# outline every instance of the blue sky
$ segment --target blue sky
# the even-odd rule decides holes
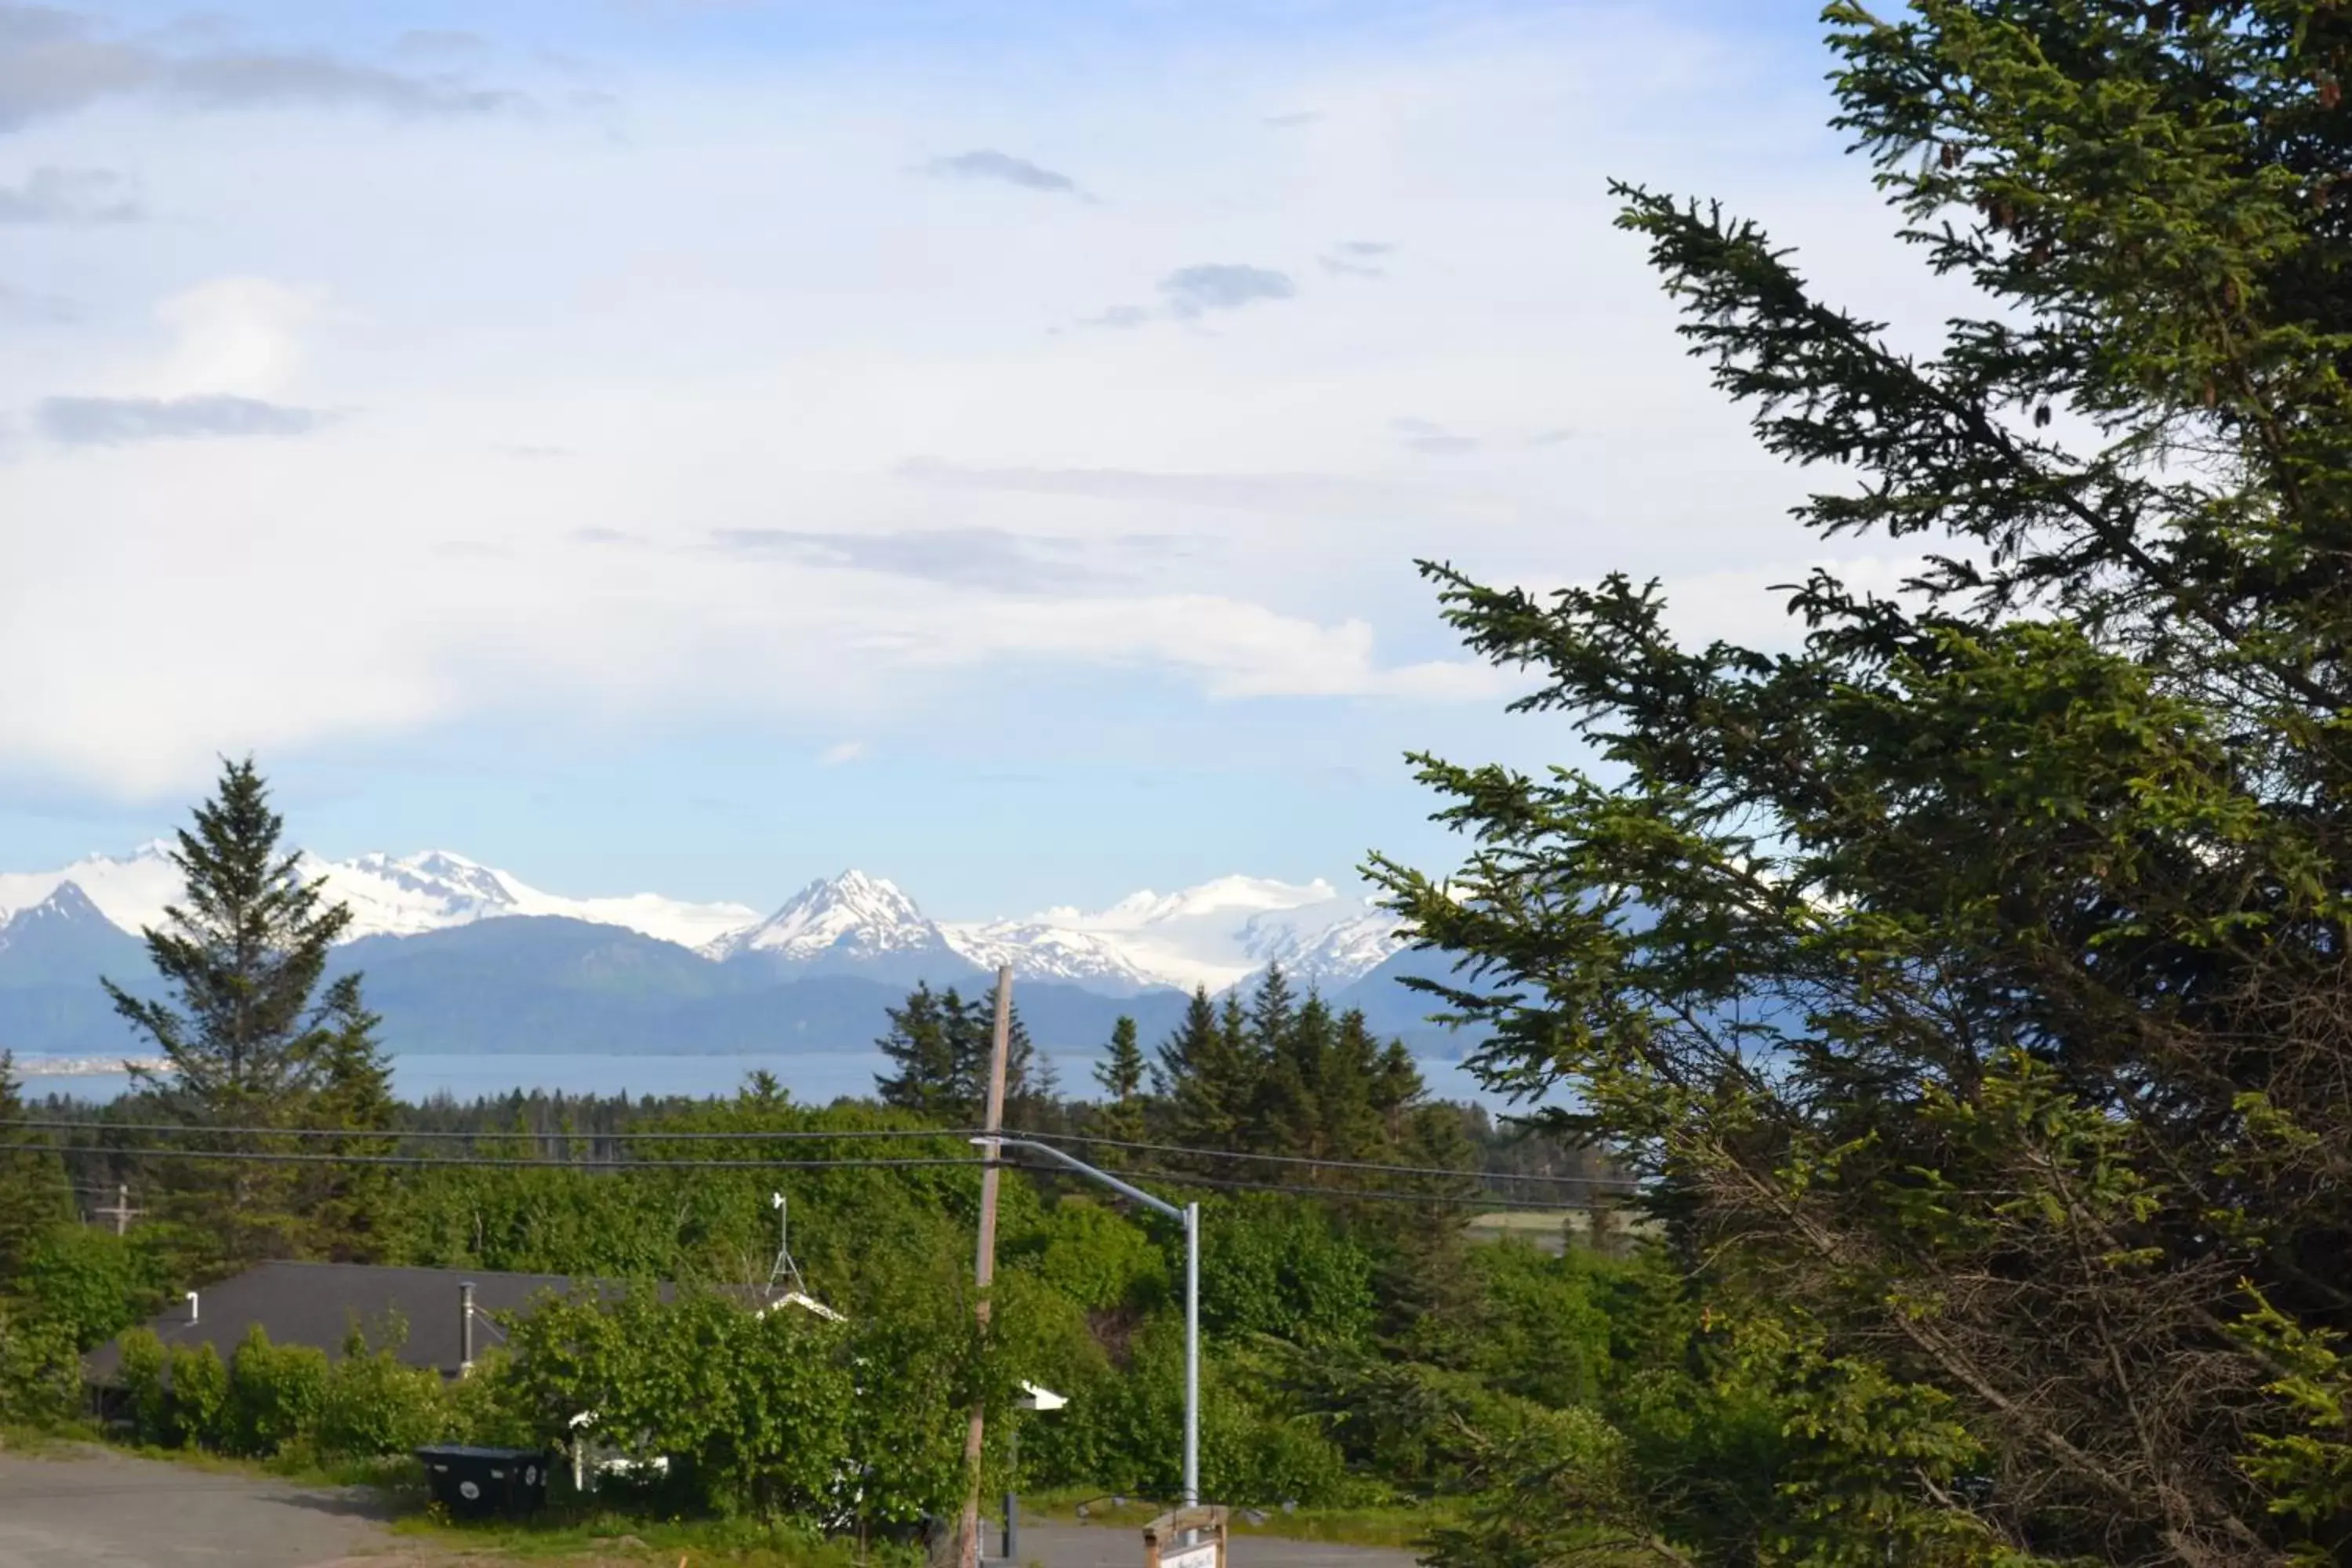
[[[1453,647],[1411,562],[1445,556],[1494,579],[1551,586],[1621,569],[1664,577],[1687,629],[1767,641],[1782,635],[1769,588],[1825,555],[1782,515],[1806,481],[1769,463],[1682,352],[1637,244],[1610,227],[1609,175],[1728,199],[1795,245],[1837,298],[1899,321],[1938,308],[1825,119],[1824,55],[1808,4],[1443,4],[1431,0],[829,5],[781,0],[49,9],[0,3],[0,867],[28,868],[135,843],[177,822],[223,751],[257,753],[301,841],[326,855],[448,847],[572,895],[644,889],[763,905],[846,864],[894,877],[943,918],[1097,903],[1233,872],[1340,881],[1372,847],[1442,867],[1451,855],[1401,756],[1409,748],[1532,765],[1576,757],[1559,724],[1501,713],[1515,685]],[[1904,562],[1861,544],[1829,557],[1890,582]]]

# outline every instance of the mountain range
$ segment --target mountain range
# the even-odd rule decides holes
[[[1171,1029],[1195,985],[1217,993],[1248,984],[1270,963],[1424,1050],[1460,1047],[1424,1023],[1427,1000],[1395,983],[1400,974],[1441,973],[1442,962],[1407,948],[1395,921],[1319,880],[1303,885],[1235,876],[1171,894],[1142,891],[1098,911],[1057,907],[1026,918],[936,922],[893,882],[853,870],[807,884],[765,919],[747,905],[687,902],[655,895],[569,900],[449,851],[303,863],[354,916],[330,973],[360,970],[394,1051],[709,1053],[866,1049],[887,1025],[884,1014],[917,982],[984,989],[998,963],[1012,964],[1024,1021],[1044,1048],[1072,1052],[1099,1046],[1120,1014],[1134,1016],[1149,1040]],[[159,842],[123,857],[97,856],[49,873],[0,873],[0,1047],[32,1054],[108,1054],[133,1046],[96,980],[101,973],[137,991],[152,985],[138,929],[163,923],[181,880]]]

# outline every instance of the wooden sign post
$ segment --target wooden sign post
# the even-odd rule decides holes
[[[1155,1519],[1144,1527],[1145,1568],[1227,1568],[1227,1509],[1222,1506],[1196,1506],[1179,1509]]]

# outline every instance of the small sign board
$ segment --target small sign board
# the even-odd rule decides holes
[[[1144,1529],[1145,1568],[1226,1568],[1227,1510],[1220,1505],[1179,1509],[1151,1521]]]

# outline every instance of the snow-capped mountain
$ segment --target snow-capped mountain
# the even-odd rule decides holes
[[[1162,968],[1151,967],[1121,946],[1116,938],[1095,931],[1055,925],[1039,919],[954,923],[942,928],[948,942],[961,954],[982,971],[1011,963],[1018,977],[1060,981],[1110,994],[1128,995],[1160,987],[1181,987],[1180,978]]]
[[[755,961],[778,972],[849,973],[894,981],[961,982],[1010,962],[1020,979],[1067,984],[1105,994],[1129,996],[1158,988],[1226,990],[1278,962],[1301,983],[1332,994],[1374,969],[1396,949],[1396,921],[1320,879],[1303,884],[1234,875],[1167,894],[1145,889],[1095,911],[1060,906],[1022,918],[935,922],[895,883],[855,870],[811,882],[765,920],[746,904],[684,902],[653,894],[574,899],[539,890],[512,875],[451,852],[436,850],[403,857],[373,852],[339,862],[303,857],[305,873],[324,879],[326,896],[352,909],[349,938],[422,935],[508,916],[552,916],[628,929],[725,963]],[[0,921],[71,888],[74,897],[125,932],[160,924],[182,889],[166,844],[157,840],[124,857],[94,856],[52,873],[0,873]]]
[[[507,874],[444,850],[399,858],[373,852],[341,863],[303,856],[303,872],[326,879],[326,897],[348,904],[355,916],[346,936],[411,935],[503,915],[551,915],[625,927],[656,938],[694,947],[757,921],[758,911],[745,905],[691,903],[647,894],[611,898],[569,899],[541,891]],[[113,924],[128,932],[164,923],[165,909],[183,894],[181,875],[169,858],[172,845],[156,839],[123,857],[92,856],[56,871],[0,874],[0,917],[40,904],[70,882]]]
[[[761,961],[773,967],[858,972],[895,977],[934,979],[952,978],[971,967],[949,942],[943,931],[895,883],[852,869],[834,878],[810,882],[768,919],[701,945],[703,955],[723,963]]]
[[[757,921],[757,911],[746,905],[691,903],[648,894],[577,900],[543,892],[508,874],[450,852],[435,850],[402,858],[373,852],[344,862],[325,862],[304,857],[304,870],[326,879],[326,897],[346,902],[353,911],[352,937],[374,934],[412,934],[500,916],[555,916],[620,927],[695,948]]]
[[[167,859],[167,846],[160,840],[143,845],[126,857],[92,856],[54,871],[24,873],[0,872],[0,921],[44,903],[68,882],[116,927],[135,933],[141,927],[161,924],[165,907],[177,900],[184,890],[180,873]]]
[[[1328,996],[1363,977],[1406,946],[1407,930],[1392,913],[1375,910],[1347,917],[1316,931],[1287,923],[1263,923],[1264,917],[1255,917],[1244,929],[1244,943],[1255,957],[1262,960],[1258,972],[1276,963],[1297,987],[1317,989]]]
[[[1126,968],[1153,983],[1222,991],[1278,962],[1292,970],[1312,951],[1317,969],[1307,979],[1328,991],[1348,983],[1381,962],[1362,946],[1361,922],[1384,920],[1320,879],[1302,885],[1244,876],[1231,876],[1168,894],[1141,890],[1098,912],[1063,908],[1048,910],[1024,922],[996,922],[998,928],[1017,928],[1031,949],[1039,945],[1042,933],[1051,933],[1074,948],[1091,943],[1116,954]],[[1356,921],[1356,937],[1327,952],[1317,945],[1324,935]],[[1352,955],[1362,966],[1349,973],[1345,961]],[[950,928],[951,939],[964,930],[987,931],[983,928]]]
[[[14,954],[22,959],[36,953],[45,958],[63,950],[84,950],[129,957],[138,952],[137,943],[125,936],[74,881],[63,881],[41,902],[0,917],[0,955]]]

